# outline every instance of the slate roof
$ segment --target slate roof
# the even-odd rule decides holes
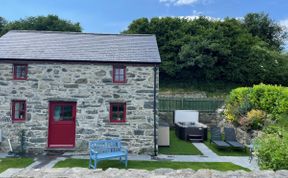
[[[97,34],[91,33],[69,32],[34,31],[16,30],[18,31],[10,31],[0,38],[0,60],[27,60],[66,61],[107,62],[119,62],[142,63],[160,63],[161,61],[155,35],[135,35],[113,34]]]

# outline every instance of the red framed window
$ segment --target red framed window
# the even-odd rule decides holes
[[[113,68],[113,83],[126,83],[126,66],[120,65],[121,66],[117,65],[114,65]]]
[[[110,103],[110,122],[126,122],[126,103]]]
[[[13,76],[14,80],[27,80],[28,72],[28,65],[26,64],[14,64],[13,67]]]
[[[22,122],[26,120],[26,101],[24,100],[13,100],[12,103],[12,121],[15,122]]]

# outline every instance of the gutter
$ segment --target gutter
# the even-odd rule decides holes
[[[154,101],[153,105],[154,121],[154,155],[152,156],[156,157],[158,152],[157,147],[157,131],[156,133],[157,125],[156,119],[157,113],[157,104],[156,99],[157,95],[156,97],[157,93],[157,80],[156,82],[157,78],[157,65],[155,65],[154,68]]]

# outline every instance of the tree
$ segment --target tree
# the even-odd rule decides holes
[[[7,22],[4,18],[0,16],[0,33],[2,31],[5,26],[6,26]]]
[[[260,13],[248,13],[244,18],[244,25],[253,36],[257,36],[270,45],[273,49],[279,50],[283,49],[281,47],[284,43],[284,41],[287,37],[287,33],[280,25],[269,18],[268,14]]]
[[[49,16],[44,16],[30,17],[10,22],[6,24],[5,24],[0,33],[0,35],[2,35],[6,33],[10,30],[33,30],[52,31],[66,31],[79,32],[81,31],[81,27],[79,23],[72,23],[71,21],[60,19],[58,16],[54,15],[47,15]]]
[[[150,19],[144,18],[139,19],[132,22],[124,33],[147,33],[156,35],[162,62],[160,66],[160,78],[165,80],[167,78],[170,80],[187,80],[210,81],[218,80],[246,84],[257,84],[261,82],[276,84],[287,84],[286,80],[288,73],[283,71],[288,71],[287,64],[287,57],[281,53],[281,44],[284,39],[280,34],[285,34],[282,28],[276,28],[278,27],[270,18],[266,19],[269,23],[269,27],[276,27],[271,29],[268,34],[266,31],[253,31],[251,25],[244,21],[233,18],[227,18],[221,21],[213,20],[203,17],[192,20],[181,18],[176,18],[166,17],[164,18],[154,18]],[[262,24],[264,18],[253,22]],[[272,38],[269,33],[274,34]]]

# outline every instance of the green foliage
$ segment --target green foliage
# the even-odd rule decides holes
[[[258,129],[262,129],[264,125],[265,119],[267,119],[267,115],[265,111],[253,109],[247,113],[247,117],[248,125],[251,125],[251,128],[254,130]]]
[[[268,14],[260,13],[249,13],[251,14],[247,14],[244,18],[244,25],[253,36],[257,36],[267,43],[273,48],[277,50],[281,49],[281,45],[285,44],[283,40],[287,37],[287,32],[285,32],[281,26],[280,26],[275,22],[269,18]]]
[[[3,26],[1,29],[1,19],[3,18],[0,18],[0,36],[4,34],[10,30],[32,30],[53,31],[66,31],[79,32],[81,31],[81,27],[79,23],[72,23],[71,21],[60,19],[58,16],[54,15],[49,15],[47,16],[43,16],[29,17],[15,21],[3,23],[2,21]]]
[[[263,169],[270,169],[277,170],[288,169],[288,154],[287,150],[288,146],[288,133],[287,128],[286,128],[273,125],[264,129],[264,133],[259,137],[256,139],[255,146],[255,152],[258,158],[260,167]]]
[[[2,31],[5,26],[6,26],[7,22],[4,18],[0,16],[0,32]],[[1,34],[2,33],[0,33],[0,34]]]
[[[276,23],[265,14],[248,14],[243,21],[232,18],[227,18],[222,21],[213,21],[203,17],[197,19],[191,20],[180,18],[173,18],[169,17],[148,19],[144,18],[139,19],[132,22],[124,33],[149,33],[156,34],[158,44],[162,61],[160,68],[160,75],[161,79],[187,80],[212,81],[224,81],[251,85],[252,84],[264,83],[288,85],[287,77],[288,77],[288,57],[281,53],[281,45],[286,36],[284,30]]]
[[[207,81],[187,80],[176,80],[178,81],[171,80],[167,80],[164,79],[160,80],[160,93],[165,95],[166,94],[170,95],[181,94],[188,95],[192,93],[200,93],[203,95],[205,95],[210,98],[219,98],[223,99],[228,95],[231,90],[242,86],[241,84],[232,83],[228,82],[220,81],[215,81],[211,82]]]
[[[232,90],[226,102],[225,112],[224,112],[227,119],[238,124],[248,126],[253,128],[258,129],[262,128],[263,124],[270,118],[275,120],[282,114],[288,113],[288,88],[274,85],[269,85],[261,84],[259,85],[255,85],[251,88],[245,87],[239,88]]]

